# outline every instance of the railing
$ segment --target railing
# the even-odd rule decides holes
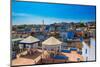
[[[42,54],[35,59],[34,60],[33,64],[35,64],[39,62],[42,57]]]

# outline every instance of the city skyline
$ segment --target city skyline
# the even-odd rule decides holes
[[[96,7],[94,6],[85,6],[79,5],[65,4],[67,5],[63,4],[50,4],[46,3],[30,2],[16,2],[16,4],[13,0],[12,5],[12,23],[13,25],[26,24],[42,24],[43,19],[45,23],[45,24],[49,24],[63,22],[69,22],[67,23],[72,22],[78,22],[82,21],[84,22],[93,21],[97,21],[95,20],[96,18]]]

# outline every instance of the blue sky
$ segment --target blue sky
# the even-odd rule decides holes
[[[77,22],[81,21],[85,22],[90,21],[95,21],[96,16],[95,12],[96,14],[95,6],[88,6],[72,5],[56,4],[39,3],[31,2],[14,2],[13,0],[12,5],[12,24],[15,24],[13,25],[18,24],[42,24],[43,19],[44,21],[44,23],[47,24],[51,24],[57,22],[55,23],[64,22]]]

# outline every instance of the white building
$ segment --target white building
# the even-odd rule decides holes
[[[83,45],[82,51],[82,55],[84,59],[84,61],[88,61],[90,49],[88,45],[83,41],[82,43]]]
[[[95,51],[96,45],[95,47],[96,43],[95,45],[95,39],[91,38],[90,39],[90,46],[83,41],[82,43],[83,45],[82,51],[82,55],[84,59],[84,61],[95,61],[96,59],[95,60],[96,54],[95,56]]]
[[[95,54],[96,50],[96,44],[95,39],[91,38],[90,39],[90,48],[89,59],[88,57],[89,61],[95,61],[96,59],[96,52]]]

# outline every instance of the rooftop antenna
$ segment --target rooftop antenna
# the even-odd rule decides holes
[[[41,29],[42,27],[42,32],[44,32],[44,20],[42,20],[42,26]]]
[[[43,24],[42,25],[44,30],[44,20],[42,22]]]

